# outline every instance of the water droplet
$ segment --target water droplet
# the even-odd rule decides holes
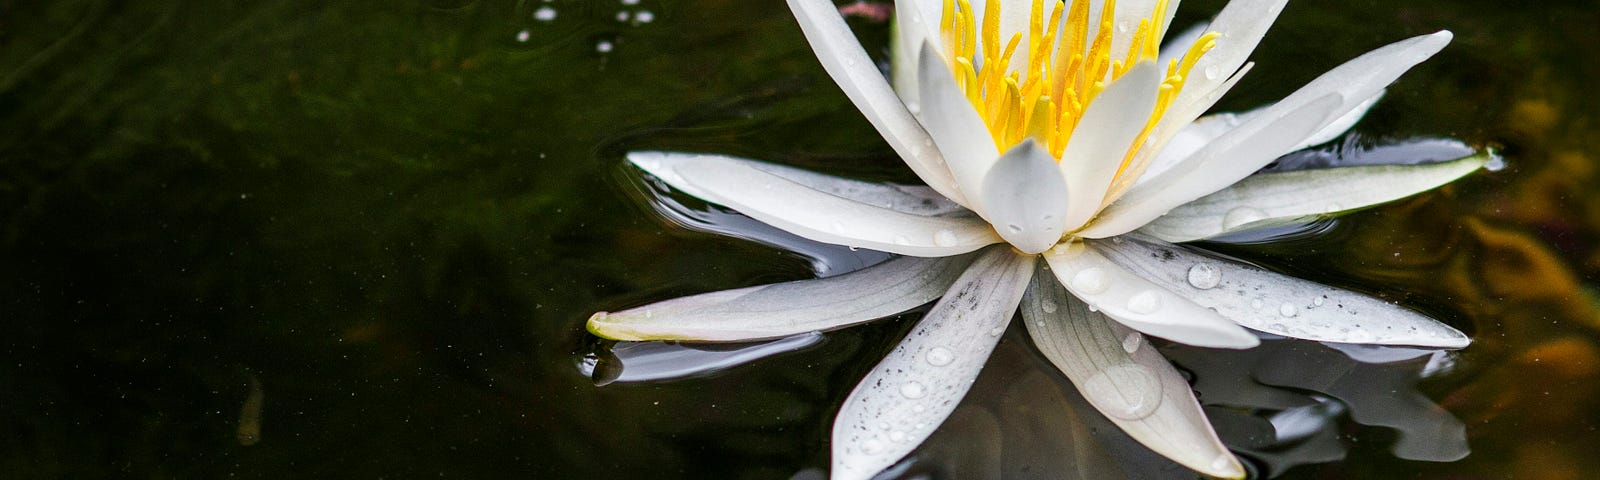
[[[1058,309],[1058,307],[1053,301],[1047,300],[1042,301],[1040,306],[1043,312],[1048,313],[1055,313]]]
[[[649,23],[653,22],[654,16],[653,12],[646,10],[637,12],[634,16],[635,22],[640,24]]]
[[[614,48],[614,44],[611,42],[606,40],[602,40],[596,43],[595,48],[596,52],[601,53],[607,53],[611,52]]]
[[[1118,33],[1127,33],[1130,28],[1130,22],[1126,20],[1117,23],[1116,28]]]
[[[1347,333],[1346,338],[1350,343],[1365,343],[1373,341],[1374,337],[1371,333],[1365,330],[1358,330],[1352,330]]]
[[[1249,207],[1237,207],[1227,211],[1223,218],[1222,227],[1226,230],[1232,230],[1243,226],[1266,218],[1266,213],[1257,208]]]
[[[1161,306],[1161,297],[1158,292],[1151,290],[1147,290],[1138,293],[1129,298],[1127,304],[1127,308],[1134,313],[1139,314],[1151,314],[1158,310]]]
[[[1004,333],[1005,328],[1002,326],[996,326],[988,332],[991,337],[997,337]]]
[[[626,11],[618,11],[615,19],[619,22],[627,22],[630,17],[629,13]]]
[[[1313,305],[1318,306],[1322,306],[1325,302],[1324,298],[1319,296],[1313,299]]]
[[[1091,267],[1080,271],[1075,274],[1071,281],[1073,288],[1083,294],[1088,295],[1093,295],[1105,292],[1109,287],[1109,281],[1104,271],[1098,268]]]
[[[863,453],[871,455],[880,453],[884,447],[881,442],[875,439],[870,439],[863,443],[862,448]]]
[[[1289,303],[1285,303],[1280,306],[1278,311],[1281,316],[1286,317],[1294,317],[1298,314],[1298,309],[1293,305]]]
[[[848,60],[847,58],[845,63],[847,67],[854,67],[857,63],[857,61],[853,58],[849,58]]]
[[[1187,277],[1189,284],[1195,288],[1204,290],[1214,288],[1220,284],[1221,274],[1217,268],[1209,264],[1201,263],[1193,266],[1188,270]]]
[[[1099,306],[1091,303],[1087,307],[1090,312],[1099,312],[1100,310]]]
[[[907,398],[912,399],[922,398],[926,393],[925,389],[922,384],[915,381],[910,381],[901,385],[899,389],[901,395]]]
[[[1111,366],[1094,375],[1081,385],[1081,390],[1084,395],[1099,411],[1113,417],[1126,420],[1137,420],[1147,417],[1156,411],[1162,400],[1162,386],[1157,376],[1146,367],[1132,363],[1124,363]]]
[[[1235,462],[1234,457],[1228,453],[1222,453],[1212,463],[1213,470],[1220,471],[1228,470],[1229,471],[1238,469],[1234,466]]]
[[[533,13],[534,17],[536,20],[548,22],[556,18],[557,13],[555,9],[549,6],[542,6]]]
[[[905,441],[906,437],[905,433],[898,430],[889,432],[889,440],[896,442],[901,442]]]
[[[893,242],[897,245],[911,245],[910,239],[906,237],[901,235],[897,235],[893,238]]]
[[[520,42],[524,42],[528,41],[531,35],[530,31],[526,29],[519,31],[516,35],[516,41]]]
[[[1122,340],[1122,347],[1126,353],[1133,354],[1140,348],[1143,343],[1142,336],[1136,333],[1130,333]]]
[[[1264,307],[1264,303],[1262,299],[1258,298],[1256,299],[1252,299],[1251,303],[1251,307],[1256,310],[1260,310]]]
[[[936,245],[944,247],[949,247],[957,245],[959,243],[959,239],[953,231],[947,230],[939,230],[934,236],[934,241]]]
[[[1220,68],[1215,65],[1207,65],[1203,70],[1204,77],[1208,80],[1216,80],[1220,75]]]
[[[1008,231],[1014,234],[1018,234],[1022,232],[1022,227],[1018,225],[1014,224],[1008,224],[1006,227]]]
[[[954,356],[952,351],[943,347],[934,347],[925,354],[925,358],[928,363],[935,366],[946,366],[953,362]]]
[[[920,404],[917,404],[912,407],[912,411],[919,413],[923,412],[927,409],[924,405]]]

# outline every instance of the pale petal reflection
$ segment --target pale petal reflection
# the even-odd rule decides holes
[[[602,346],[580,360],[578,366],[580,372],[589,377],[599,386],[617,382],[637,382],[679,379],[708,375],[766,357],[800,350],[822,344],[824,335],[815,331],[771,341],[743,344],[722,344],[659,342],[618,342],[608,347]]]

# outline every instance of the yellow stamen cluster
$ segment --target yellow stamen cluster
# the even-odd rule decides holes
[[[1030,137],[1044,143],[1058,160],[1085,110],[1108,83],[1119,78],[1140,62],[1157,60],[1168,0],[1159,0],[1150,18],[1141,18],[1126,52],[1115,56],[1111,50],[1116,1],[1105,0],[1094,38],[1089,37],[1089,0],[1073,0],[1069,7],[1064,0],[1054,0],[1047,14],[1041,0],[1033,0],[1028,33],[1015,33],[1001,49],[1000,0],[987,0],[981,29],[969,0],[944,0],[941,28],[943,47],[958,85],[985,122],[998,148],[1002,151]],[[1159,89],[1157,104],[1142,132],[1126,153],[1117,176],[1128,170],[1138,151],[1181,88],[1197,60],[1214,46],[1218,34],[1211,31],[1194,43],[1181,60],[1171,61]],[[1012,69],[1013,58],[1024,39],[1027,46],[1023,63]],[[980,62],[979,41],[983,57]]]

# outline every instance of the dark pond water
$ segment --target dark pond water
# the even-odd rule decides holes
[[[600,342],[582,329],[588,314],[696,292],[839,273],[882,260],[882,256],[810,244],[681,197],[658,198],[620,157],[631,149],[693,150],[750,156],[863,178],[908,179],[900,163],[822,72],[781,1],[707,1],[135,2],[0,2],[0,468],[7,478],[820,478],[826,462],[829,421],[852,385],[909,328],[916,313],[850,330],[734,349]],[[1361,1],[1292,3],[1254,57],[1259,66],[1221,106],[1239,110],[1273,100],[1342,61],[1391,41],[1444,28],[1458,35],[1447,51],[1407,75],[1343,143],[1357,149],[1435,137],[1500,147],[1510,165],[1429,194],[1357,214],[1285,242],[1218,246],[1225,253],[1315,280],[1392,296],[1472,333],[1475,345],[1460,352],[1411,358],[1399,351],[1335,352],[1319,346],[1276,342],[1246,353],[1165,348],[1191,374],[1223,437],[1263,475],[1285,478],[1586,478],[1600,470],[1600,244],[1600,160],[1595,157],[1600,6],[1593,2]],[[1017,331],[1012,331],[960,411],[901,471],[938,478],[1097,476],[1188,476],[1133,444],[1086,406]],[[874,53],[886,51],[887,28],[863,19],[855,24]],[[1188,25],[1219,9],[1222,1],[1189,1],[1176,24]]]

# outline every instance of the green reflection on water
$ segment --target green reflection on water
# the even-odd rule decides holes
[[[9,6],[0,22],[0,272],[0,318],[8,319],[0,368],[0,467],[21,477],[422,476],[565,478],[579,476],[782,478],[825,462],[828,422],[844,393],[908,324],[890,321],[829,335],[823,345],[703,379],[595,388],[574,366],[589,346],[581,324],[590,312],[679,294],[811,276],[800,256],[668,225],[648,210],[621,166],[621,151],[660,148],[746,155],[866,177],[907,178],[895,159],[817,66],[787,11],[777,2],[434,2],[417,3],[280,1],[233,4],[63,1]],[[1513,168],[1351,218],[1328,237],[1228,252],[1329,283],[1386,291],[1477,334],[1456,370],[1423,386],[1468,424],[1474,455],[1452,464],[1405,462],[1388,455],[1385,430],[1359,429],[1347,461],[1292,470],[1288,476],[1444,477],[1484,472],[1560,478],[1597,470],[1600,352],[1593,289],[1600,266],[1600,190],[1592,189],[1596,99],[1585,90],[1598,73],[1590,2],[1541,2],[1537,8],[1509,9],[1499,2],[1399,2],[1292,3],[1254,58],[1260,65],[1221,107],[1245,109],[1276,98],[1341,61],[1392,40],[1448,27],[1458,36],[1446,52],[1405,77],[1357,130],[1373,137],[1449,136],[1504,146]],[[254,384],[260,388],[260,430],[254,446],[239,442]],[[1191,1],[1176,24],[1194,23],[1223,2]],[[652,11],[648,24],[618,23],[618,11]],[[868,44],[885,46],[883,27],[861,23]],[[559,12],[549,23],[532,18],[546,4]],[[1000,349],[1025,358],[1025,346],[1010,341]]]

